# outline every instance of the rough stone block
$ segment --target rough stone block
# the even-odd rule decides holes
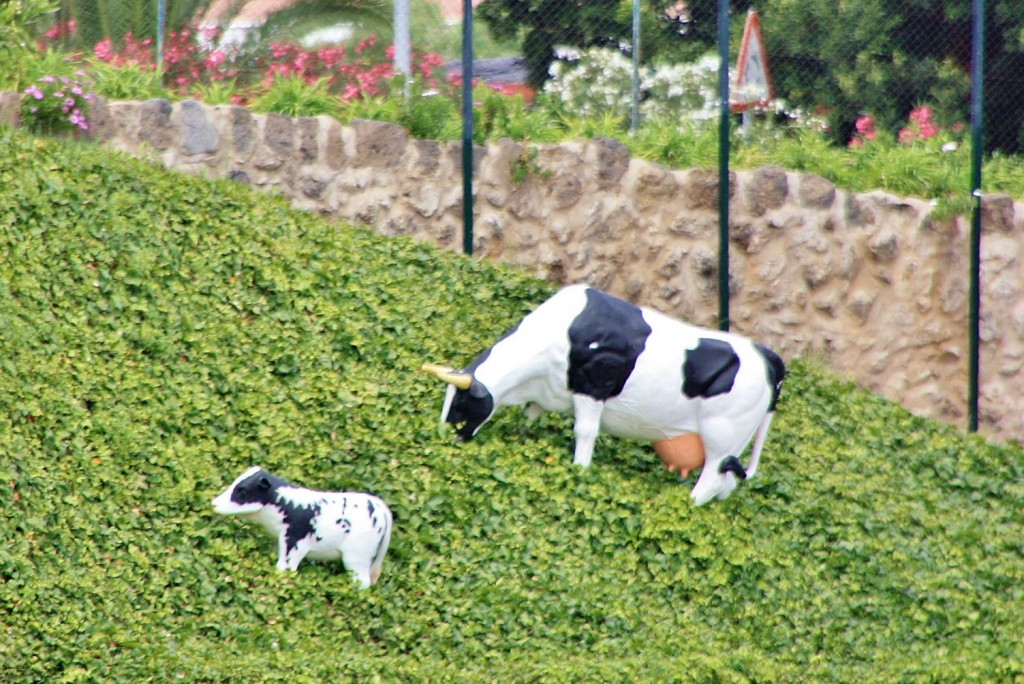
[[[404,156],[409,139],[409,134],[403,127],[390,123],[360,119],[356,119],[351,124],[357,139],[355,165],[379,168],[394,168],[400,165]]]
[[[281,115],[273,113],[266,115],[263,133],[263,142],[265,146],[278,160],[283,161],[288,159],[295,153],[295,135],[296,127],[294,119]]]
[[[1011,196],[1004,194],[996,194],[992,195],[983,195],[981,203],[982,215],[981,219],[983,232],[1009,233],[1013,231],[1014,225],[1014,203]]]
[[[17,92],[7,91],[2,91],[0,94],[0,125],[4,125],[15,128],[20,126],[21,120],[20,114],[21,108],[21,100],[20,96]]]
[[[205,108],[195,100],[188,99],[182,101],[179,106],[179,113],[182,131],[181,146],[187,155],[212,154],[219,150],[219,136],[215,128],[207,118]]]
[[[683,189],[686,209],[695,210],[710,210],[715,212],[718,208],[719,178],[717,172],[705,169],[693,169],[688,172],[685,178]],[[737,178],[734,172],[729,173],[729,195],[730,203],[735,196],[737,184]]]
[[[606,138],[594,138],[591,143],[596,151],[596,166],[598,182],[604,188],[612,187],[622,179],[629,167],[630,161],[630,156],[628,148],[618,140]]]
[[[247,155],[253,151],[255,144],[255,124],[253,116],[248,109],[238,106],[231,106],[229,110],[229,119],[233,149],[236,154]]]
[[[827,209],[831,207],[836,197],[836,186],[830,181],[814,174],[801,174],[800,177],[797,197],[801,206],[814,209]]]
[[[788,180],[786,171],[776,166],[767,166],[755,170],[746,186],[744,194],[745,201],[748,211],[755,216],[763,216],[767,211],[781,207],[786,201],[788,194]]]
[[[305,164],[311,164],[319,161],[319,120],[314,117],[303,117],[298,119],[298,151],[300,163]]]
[[[152,99],[142,103],[140,111],[139,140],[149,144],[155,149],[161,151],[169,149],[175,142],[176,134],[171,123],[171,117],[173,110],[171,103],[165,99]]]

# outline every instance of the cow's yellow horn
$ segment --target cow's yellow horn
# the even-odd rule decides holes
[[[458,388],[464,390],[468,389],[472,383],[473,379],[471,374],[458,372],[449,367],[432,364],[424,364],[421,369]]]

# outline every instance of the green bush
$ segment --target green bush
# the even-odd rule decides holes
[[[253,111],[263,113],[275,113],[291,117],[315,116],[324,115],[337,117],[341,111],[341,102],[337,95],[330,93],[327,79],[319,79],[313,83],[308,83],[299,75],[276,75],[271,85],[251,102],[250,107]]]
[[[136,64],[111,65],[95,59],[87,63],[88,74],[96,90],[109,100],[130,100],[143,101],[156,98],[175,100],[175,96],[163,85],[161,75],[158,71],[145,69]],[[216,102],[211,100],[205,100],[209,104],[222,104],[222,102]]]
[[[1011,681],[1024,677],[1024,575],[1020,547],[1024,454],[919,418],[806,362],[794,361],[760,471],[728,500],[694,509],[687,484],[663,470],[648,445],[601,437],[594,466],[583,471],[571,464],[571,420],[550,415],[531,423],[519,409],[500,413],[471,444],[457,445],[437,424],[444,389],[416,370],[424,360],[464,364],[552,291],[518,271],[319,219],[231,182],[210,183],[90,147],[65,145],[0,131],[0,527],[0,625],[4,645],[2,682],[600,682]],[[374,490],[396,513],[395,536],[380,584],[361,593],[336,563],[307,562],[296,575],[275,571],[273,543],[249,525],[212,514],[210,500],[253,462],[313,488]]]

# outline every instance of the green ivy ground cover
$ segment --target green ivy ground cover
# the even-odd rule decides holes
[[[1024,454],[921,419],[827,374],[815,364],[794,362],[759,474],[727,500],[694,509],[687,484],[664,472],[648,446],[602,438],[589,471],[571,465],[571,422],[555,415],[530,424],[517,409],[501,413],[472,444],[458,445],[436,425],[444,390],[416,370],[425,359],[463,364],[551,292],[551,287],[514,271],[320,220],[239,186],[173,174],[112,153],[0,133],[0,682],[987,682],[1024,680]],[[254,462],[308,487],[370,490],[386,498],[396,513],[396,531],[380,584],[361,593],[337,564],[306,562],[296,575],[276,572],[274,544],[253,527],[211,513],[210,499]]]

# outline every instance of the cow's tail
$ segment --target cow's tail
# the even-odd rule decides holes
[[[754,476],[757,470],[759,463],[761,452],[767,436],[771,422],[775,414],[775,411],[769,411],[765,415],[756,431],[749,464],[746,470],[746,480]]]
[[[384,510],[383,521],[384,529],[380,539],[375,553],[371,562],[370,574],[371,584],[375,584],[378,580],[380,576],[383,562],[386,554],[389,548],[393,523],[393,515],[390,510],[385,505]]]
[[[767,379],[770,385],[772,394],[768,410],[757,429],[751,454],[750,463],[746,473],[748,479],[756,473],[759,463],[761,452],[769,430],[770,425],[775,414],[776,407],[786,373],[785,365],[781,358],[772,350],[760,344],[754,344],[765,360]]]

